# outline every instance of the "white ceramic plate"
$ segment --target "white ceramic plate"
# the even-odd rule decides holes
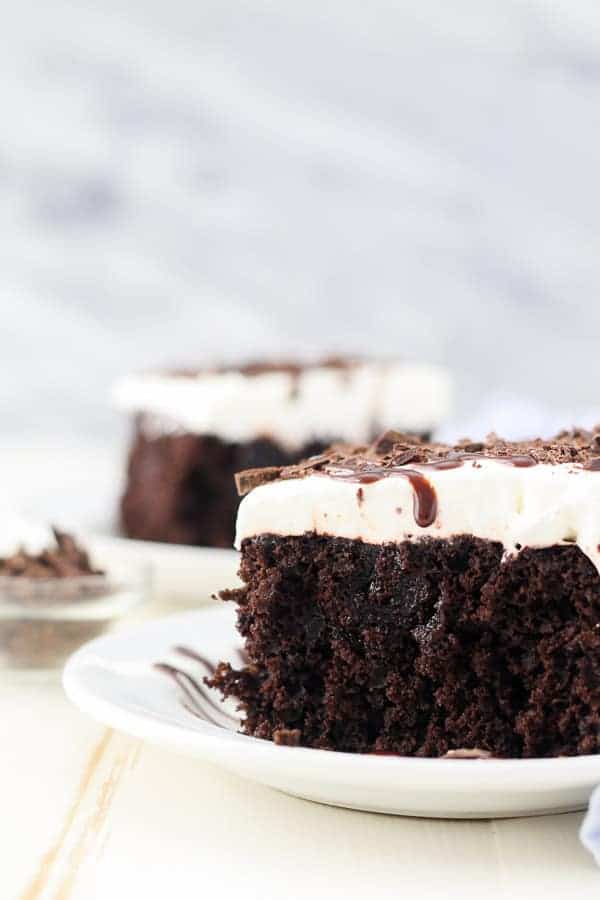
[[[183,675],[178,685],[165,673],[154,669],[155,662],[171,662],[200,682],[206,671],[203,665],[172,651],[178,645],[190,646],[212,663],[224,658],[239,663],[240,640],[234,628],[234,610],[221,606],[149,622],[130,632],[99,638],[79,650],[69,661],[64,672],[64,685],[70,700],[94,718],[110,726],[159,745],[211,761],[248,778],[299,797],[330,804],[384,813],[447,818],[500,817],[568,811],[584,807],[594,786],[600,782],[600,756],[534,760],[443,760],[361,755],[280,746],[236,733],[236,720],[223,717],[235,715],[235,707],[220,704],[219,699],[208,691],[201,699]]]

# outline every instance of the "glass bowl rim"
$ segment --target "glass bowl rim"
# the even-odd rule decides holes
[[[0,575],[0,626],[2,621],[83,621],[115,619],[149,600],[152,582],[152,566],[147,562],[130,562],[125,565],[111,565],[104,574],[67,576],[63,578],[33,578],[26,576]],[[83,596],[76,598],[68,596],[73,590],[83,589]],[[84,596],[91,589],[91,596]],[[24,596],[18,597],[22,591]]]

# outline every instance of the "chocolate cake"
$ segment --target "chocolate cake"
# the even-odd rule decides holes
[[[548,441],[509,443],[492,436],[482,443],[464,442],[454,446],[426,443],[400,433],[389,433],[371,447],[336,447],[300,465],[243,473],[237,481],[245,496],[238,512],[237,534],[244,588],[222,593],[223,600],[236,602],[248,663],[239,669],[221,663],[211,683],[239,701],[247,734],[281,743],[351,752],[443,757],[548,757],[600,752],[600,434],[573,430]]]
[[[121,505],[121,524],[126,535],[140,539],[228,547],[232,545],[238,500],[233,482],[234,472],[247,468],[289,464],[325,448],[332,440],[369,441],[380,427],[396,426],[426,435],[444,419],[449,405],[448,375],[435,367],[409,364],[332,359],[312,365],[284,364],[251,364],[243,367],[193,371],[188,370],[131,376],[116,386],[116,403],[135,417],[134,434],[129,455],[126,486]]]

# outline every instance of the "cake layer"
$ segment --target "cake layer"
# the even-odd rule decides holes
[[[505,555],[514,555],[526,547],[543,547],[574,543],[600,571],[600,473],[594,451],[595,436],[578,432],[576,438],[568,435],[552,441],[511,444],[494,439],[485,444],[465,444],[454,447],[422,443],[399,435],[381,449],[335,450],[304,465],[281,471],[275,480],[256,486],[242,501],[238,514],[236,543],[238,548],[246,538],[261,534],[298,535],[310,532],[378,544],[430,537],[441,539],[464,534],[502,544]]]
[[[293,459],[283,448],[268,440],[257,440],[242,444],[231,444],[213,436],[180,433],[149,436],[144,428],[138,428],[129,453],[127,480],[121,503],[121,523],[126,534],[134,539],[230,548],[233,544],[235,516],[238,505],[233,476],[234,472],[248,466],[267,466],[289,462]],[[319,444],[309,444],[302,449],[306,455],[320,450]]]
[[[143,425],[149,435],[186,431],[195,434],[214,435],[225,441],[237,443],[267,438],[293,451],[316,439],[326,440],[365,441],[382,428],[397,427],[421,433],[429,432],[447,416],[450,404],[449,376],[444,370],[434,366],[393,362],[336,362],[311,366],[261,366],[193,373],[151,373],[127,377],[117,384],[114,395],[117,406],[126,411],[144,414]]]
[[[502,544],[470,537],[419,540],[383,545],[313,534],[298,536],[263,535],[243,541],[241,573],[247,587],[222,595],[238,604],[238,621],[249,663],[237,671],[222,663],[213,681],[227,696],[237,697],[245,715],[244,732],[278,742],[351,752],[438,756],[464,751],[507,757],[557,756],[600,752],[600,577],[585,555],[575,546],[528,549],[507,561]]]

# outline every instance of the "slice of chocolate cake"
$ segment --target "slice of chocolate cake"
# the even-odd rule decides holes
[[[241,574],[246,586],[222,596],[237,603],[239,627],[250,662],[238,671],[222,663],[213,681],[226,696],[238,697],[245,716],[244,729],[248,735],[306,746],[352,752],[434,756],[542,757],[598,753],[600,744],[600,435],[576,431],[545,441],[508,443],[491,436],[485,443],[429,444],[392,432],[368,448],[335,448],[299,466],[245,474],[238,482],[248,493],[238,510],[237,541],[242,551]]]
[[[383,427],[396,426],[426,435],[444,419],[449,409],[449,376],[437,367],[391,362],[370,362],[335,359],[310,365],[284,364],[249,365],[241,368],[150,374],[128,377],[117,386],[115,398],[119,407],[135,415],[135,432],[129,456],[127,483],[121,506],[122,528],[128,536],[141,539],[230,547],[233,541],[237,498],[233,481],[234,472],[256,466],[285,465],[321,450],[333,440],[368,441]]]

